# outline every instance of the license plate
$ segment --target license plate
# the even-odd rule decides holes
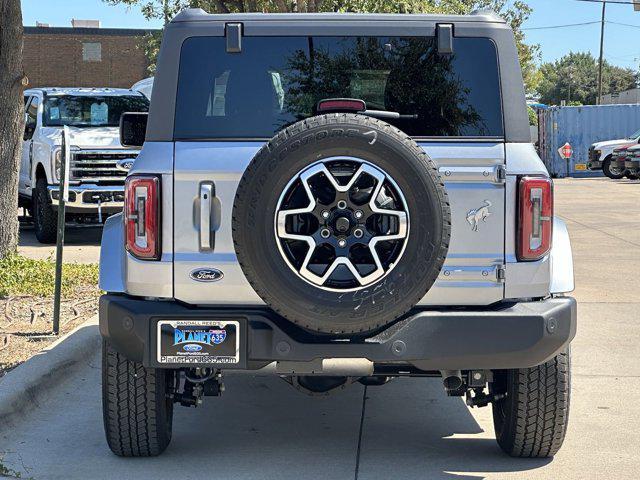
[[[240,329],[238,321],[183,320],[160,320],[157,325],[158,340],[157,351],[158,363],[197,364],[235,364],[239,362],[240,342]]]

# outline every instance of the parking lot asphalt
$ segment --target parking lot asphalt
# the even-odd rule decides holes
[[[439,379],[399,379],[380,387],[364,387],[358,384],[329,397],[307,397],[276,378],[247,375],[226,376],[227,390],[222,398],[207,398],[200,409],[175,408],[173,441],[163,456],[149,459],[124,459],[113,456],[104,442],[100,400],[100,359],[98,351],[68,379],[50,391],[46,399],[14,424],[0,428],[0,470],[34,479],[272,479],[564,479],[636,479],[640,477],[640,407],[636,397],[640,389],[640,300],[636,292],[640,273],[640,182],[599,179],[569,179],[556,181],[556,213],[567,222],[573,245],[579,312],[578,334],[572,345],[573,358],[571,412],[568,432],[564,447],[553,460],[512,459],[502,454],[494,440],[490,408],[468,409],[460,398],[446,398]]]
[[[68,225],[65,230],[65,246],[63,256],[64,262],[71,263],[98,263],[99,259],[102,230],[102,226],[74,226]],[[38,260],[51,258],[55,259],[56,245],[42,244],[37,240],[32,224],[28,223],[21,223],[19,240],[18,253],[26,257]]]

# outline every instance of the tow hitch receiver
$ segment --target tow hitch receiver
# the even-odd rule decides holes
[[[177,376],[178,383],[178,387],[173,395],[173,399],[174,403],[179,403],[183,406],[192,407],[196,407],[202,404],[203,396],[221,396],[225,389],[222,379],[222,374],[219,370],[215,370],[208,368],[198,368],[190,369]]]

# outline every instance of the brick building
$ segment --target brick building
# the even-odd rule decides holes
[[[127,29],[60,27],[37,26],[24,28],[24,68],[29,81],[29,88],[44,86],[77,87],[113,87],[128,88],[136,82],[148,76],[147,70],[148,64],[142,46],[142,39],[150,30]]]

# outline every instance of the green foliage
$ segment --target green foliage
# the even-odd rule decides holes
[[[589,52],[572,52],[556,61],[543,64],[540,69],[543,76],[537,89],[541,96],[541,102],[552,105],[559,105],[563,99],[569,104],[575,103],[583,105],[595,104],[597,98],[598,60]],[[635,88],[637,83],[636,74],[633,70],[611,65],[605,61],[603,65],[603,94],[613,93]]]
[[[23,257],[13,253],[0,261],[0,298],[15,295],[22,295],[47,296],[53,295],[55,272],[55,263],[49,260],[34,260]],[[97,288],[98,278],[98,264],[63,264],[63,273],[62,292],[63,296],[70,296],[80,287],[88,286]]]
[[[210,13],[265,12],[349,12],[372,13],[430,13],[465,14],[477,9],[489,9],[496,12],[508,21],[513,28],[527,91],[535,91],[539,77],[536,71],[536,62],[540,56],[540,46],[526,44],[522,25],[529,17],[532,11],[531,7],[523,0],[510,1],[506,0],[102,0],[112,5],[121,4],[132,6],[139,6],[146,19],[161,19],[166,23],[181,10],[188,7],[201,8]],[[143,47],[150,62],[150,73],[155,72],[155,64],[161,39],[161,35],[150,35],[145,40]]]
[[[364,92],[356,97],[365,99],[369,108],[376,109],[388,109],[417,114],[419,118],[429,118],[434,135],[463,135],[464,128],[471,126],[480,131],[487,131],[482,118],[468,100],[469,91],[453,70],[451,58],[439,55],[433,41],[425,38],[413,39],[395,39],[388,45],[390,53],[384,53],[383,43],[374,37],[355,42],[353,47],[346,48],[340,53],[330,52],[314,44],[311,54],[301,50],[288,57],[284,71],[285,83],[291,86],[285,98],[285,109],[294,112],[305,112],[305,116],[311,115],[317,102],[323,98],[342,97],[354,82],[354,72],[358,72],[369,86],[378,81],[382,85],[379,96]]]
[[[532,126],[537,126],[538,124],[538,118],[535,109],[528,105],[527,110],[528,108],[529,125]]]

